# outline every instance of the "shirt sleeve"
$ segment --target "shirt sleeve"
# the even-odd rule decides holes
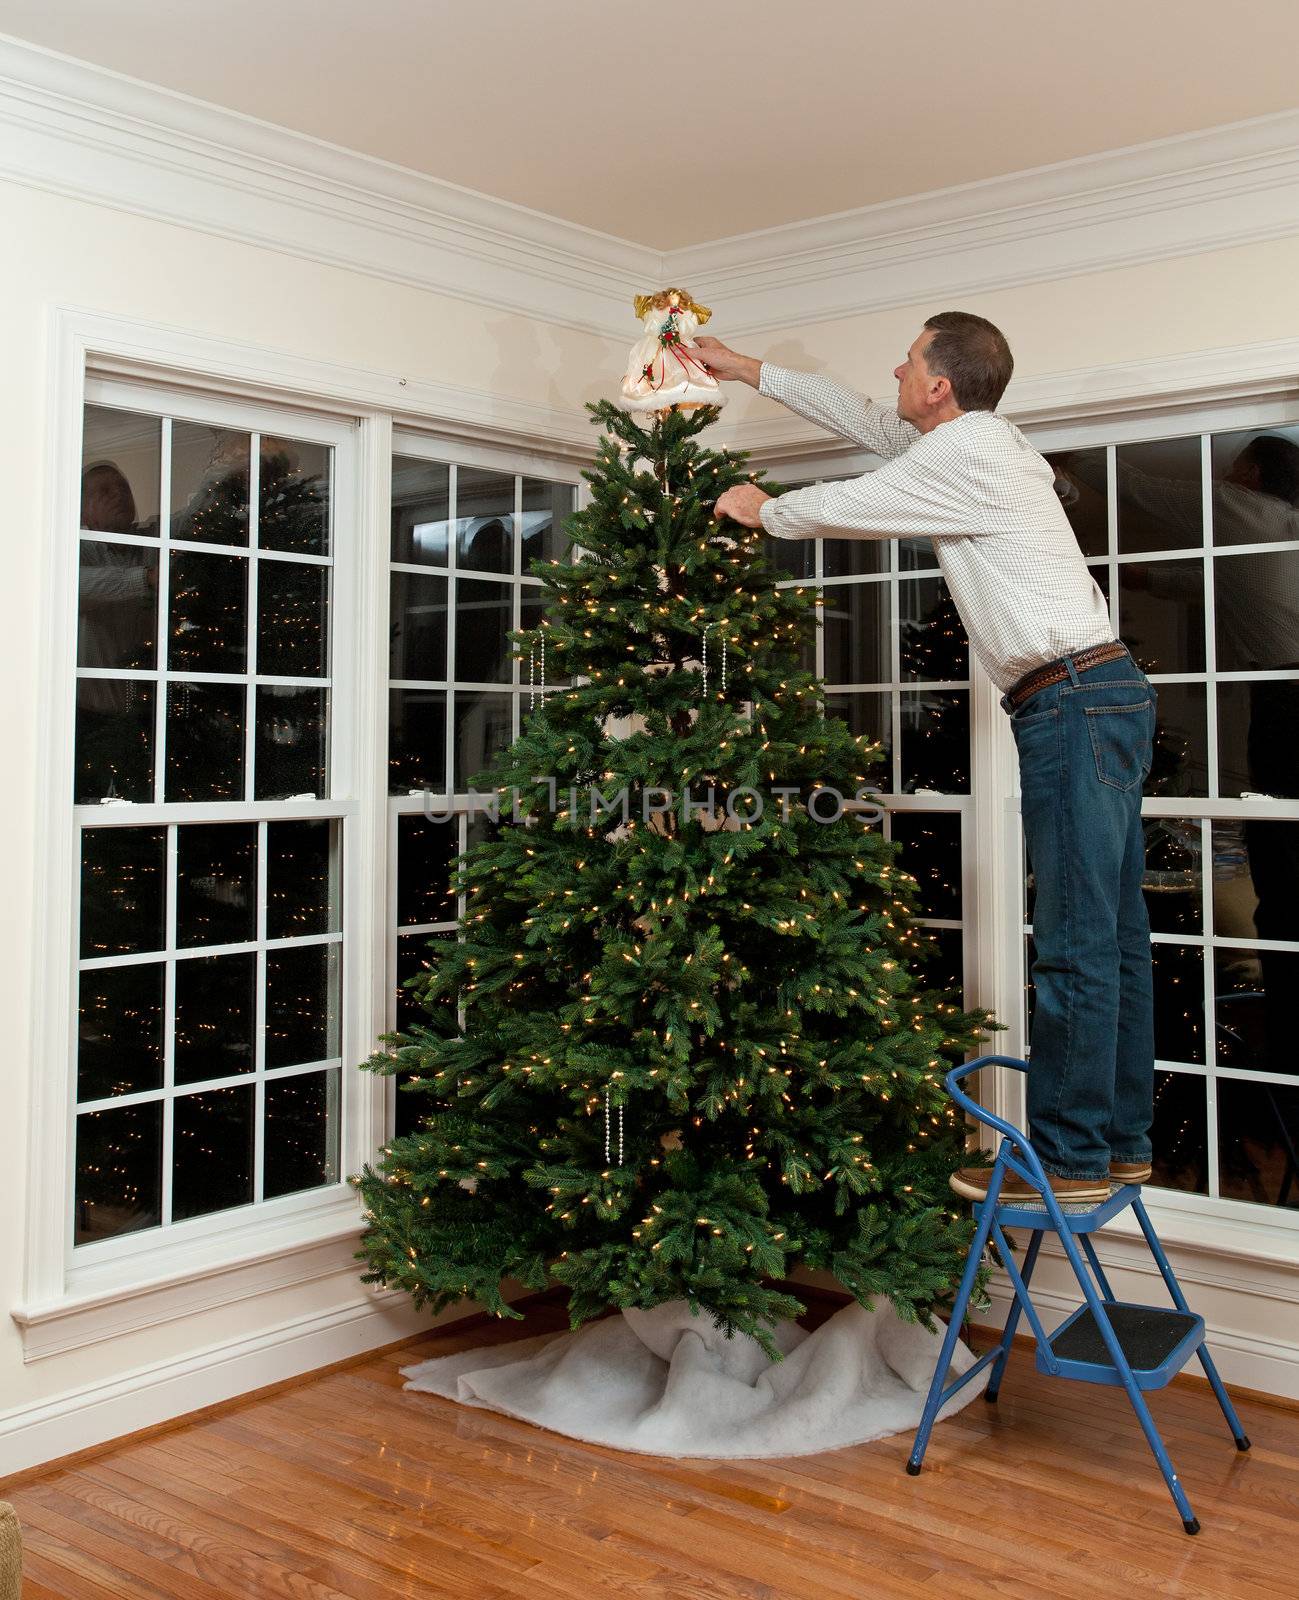
[[[852,442],[889,460],[906,450],[920,435],[913,426],[899,418],[896,411],[876,403],[821,375],[800,372],[763,361],[759,371],[759,392],[782,403],[797,414]]]
[[[857,477],[795,490],[762,503],[759,514],[764,530],[774,537],[791,539],[822,536],[869,539],[984,535],[1001,531],[996,515],[964,449],[939,441],[942,428],[924,437],[921,443],[876,470]]]

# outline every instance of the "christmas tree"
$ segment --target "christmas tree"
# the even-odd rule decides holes
[[[502,824],[459,860],[455,886],[467,895],[460,939],[431,945],[430,968],[413,981],[429,1022],[392,1036],[367,1065],[421,1098],[418,1125],[356,1179],[366,1205],[366,1281],[400,1287],[435,1310],[467,1296],[506,1316],[502,1282],[567,1285],[573,1326],[610,1309],[682,1300],[770,1346],[769,1327],[803,1309],[782,1281],[796,1265],[827,1270],[862,1303],[887,1295],[905,1317],[927,1316],[956,1275],[969,1237],[966,1220],[949,1206],[948,1175],[961,1161],[963,1137],[941,1084],[946,1064],[963,1056],[985,1018],[920,985],[911,970],[929,941],[910,919],[916,882],[899,867],[866,794],[877,749],[823,713],[823,686],[798,663],[816,622],[815,600],[801,590],[779,589],[760,534],[713,519],[713,501],[747,474],[744,455],[700,446],[716,408],[670,409],[645,426],[607,402],[587,408],[604,428],[587,506],[570,519],[573,559],[534,563],[549,604],[538,628],[511,637],[561,679],[477,786],[496,795]]]

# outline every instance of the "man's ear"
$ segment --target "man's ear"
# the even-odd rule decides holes
[[[942,375],[931,375],[929,394],[930,401],[936,406],[945,405],[952,397],[952,388],[950,379]]]

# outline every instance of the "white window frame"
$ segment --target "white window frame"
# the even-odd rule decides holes
[[[336,551],[338,589],[354,583],[354,606],[334,607],[332,759],[342,760],[332,803],[269,803],[277,818],[321,814],[322,804],[345,819],[343,940],[348,962],[343,988],[341,1175],[353,1174],[382,1145],[391,1127],[390,1081],[353,1070],[390,1024],[390,820],[387,789],[388,589],[394,420],[419,433],[402,439],[401,454],[441,449],[457,461],[574,479],[594,456],[594,439],[585,415],[422,380],[337,365],[116,316],[57,306],[49,311],[42,638],[39,680],[29,1151],[30,1180],[22,1300],[9,1311],[21,1330],[25,1360],[32,1361],[285,1287],[358,1271],[354,1253],[363,1222],[360,1200],[346,1183],[174,1225],[185,1236],[163,1241],[158,1229],[143,1230],[117,1260],[68,1262],[72,1095],[73,995],[79,862],[74,858],[70,784],[74,717],[82,416],[85,403],[110,379],[118,400],[137,392],[143,407],[337,443],[334,521],[345,533]],[[193,808],[194,820],[236,820],[239,806],[225,803]],[[382,1302],[393,1292],[358,1290]]]

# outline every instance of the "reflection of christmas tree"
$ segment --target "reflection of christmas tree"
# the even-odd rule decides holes
[[[925,787],[947,792],[969,789],[969,709],[967,693],[923,689],[903,694],[903,789],[909,793]],[[900,604],[910,599],[919,615],[899,617],[901,677],[903,681],[946,682],[969,679],[968,648],[964,627],[947,587],[940,579],[913,579],[899,585]]]
[[[853,815],[818,824],[807,805],[820,786],[851,796],[870,779],[862,745],[841,722],[814,714],[821,688],[797,663],[813,612],[810,598],[777,587],[758,535],[729,525],[720,538],[708,510],[720,491],[744,478],[738,457],[701,450],[695,438],[715,413],[670,414],[646,431],[610,405],[591,408],[610,433],[590,474],[594,503],[569,523],[584,559],[543,568],[551,608],[530,642],[546,642],[548,670],[586,675],[581,686],[553,692],[490,773],[487,789],[519,793],[527,824],[507,825],[463,859],[460,882],[468,897],[462,939],[437,948],[423,995],[432,1014],[452,995],[464,1004],[464,1026],[413,1027],[370,1065],[414,1078],[405,1092],[425,1101],[423,1125],[392,1143],[358,1181],[368,1207],[368,1274],[437,1307],[471,1295],[502,1313],[501,1280],[566,1283],[575,1324],[612,1306],[648,1306],[683,1298],[754,1334],[798,1306],[772,1283],[798,1264],[828,1269],[861,1300],[883,1293],[910,1314],[942,1297],[962,1257],[967,1227],[947,1207],[946,1177],[961,1160],[961,1132],[940,1084],[945,1060],[974,1039],[976,1018],[912,986],[911,881],[893,869],[894,847]],[[629,795],[628,815],[591,815],[591,789]],[[669,813],[645,820],[643,797],[668,794]],[[762,818],[750,821],[746,788],[764,795]]]

